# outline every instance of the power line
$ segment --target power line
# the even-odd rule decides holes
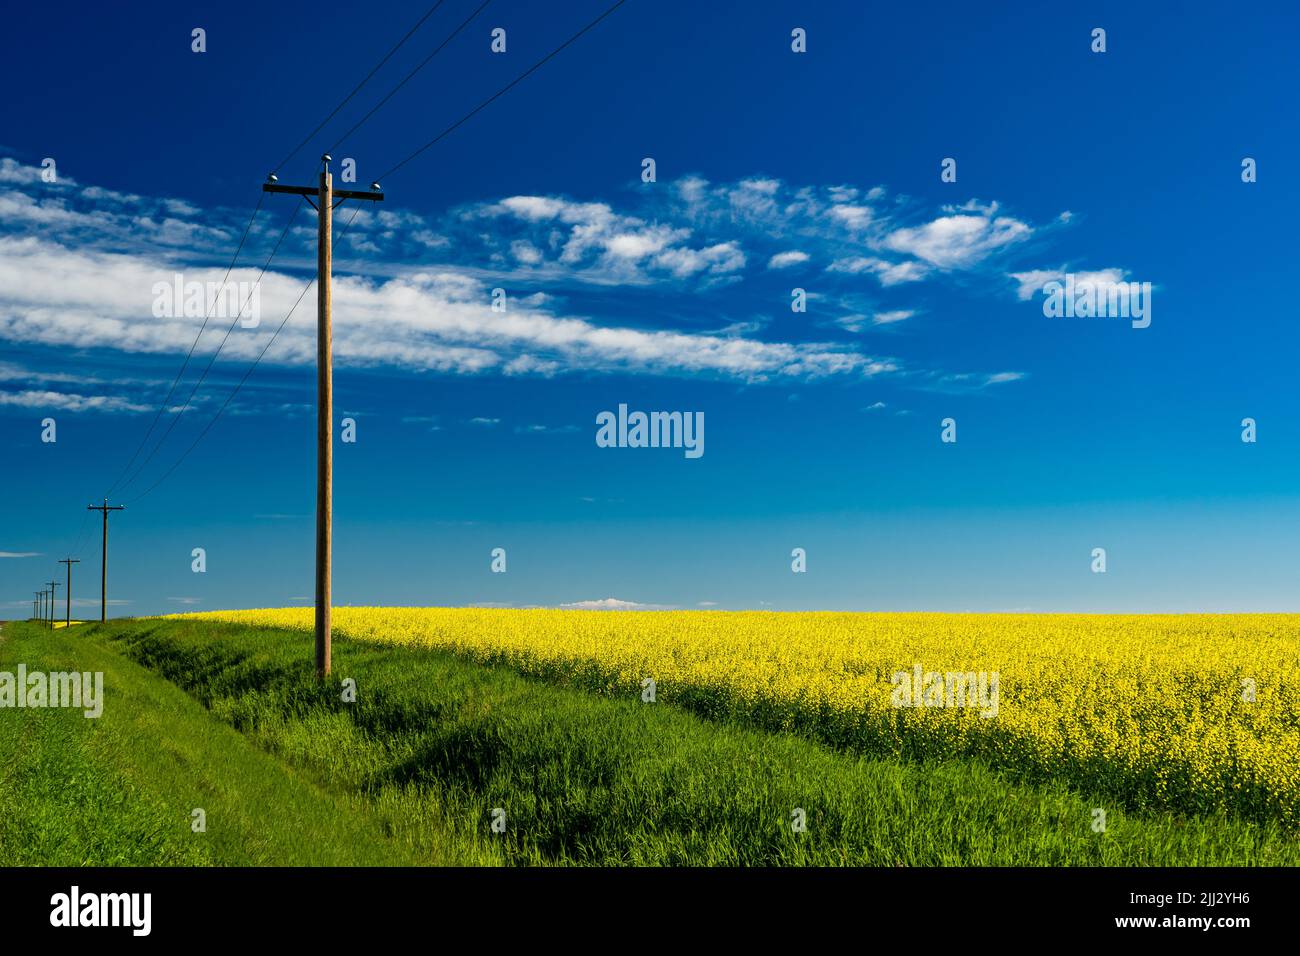
[[[295,207],[261,270],[253,288],[228,327],[219,345],[193,387],[185,403],[173,416],[172,420],[149,454],[132,476],[121,486],[124,490],[136,480],[156,454],[190,405],[224,347],[234,328],[241,318],[246,307],[262,281],[264,276],[301,208]]]
[[[377,178],[381,182],[445,137],[541,67],[621,7],[626,0],[618,0],[601,14],[504,87],[463,116],[413,153]]]
[[[188,456],[216,423],[258,365],[287,323],[302,300],[315,283],[314,277],[306,285],[295,302],[277,328],[275,332],[213,417],[186,450],[154,483],[138,496],[125,503],[134,504],[156,489]],[[354,210],[344,228],[338,235],[339,240],[347,233],[362,207],[358,206]]]
[[[278,170],[286,164],[343,108],[388,61],[440,6],[446,0],[437,0],[402,38],[380,61],[352,91],[274,168]]]
[[[285,164],[341,110],[415,33],[446,0],[437,0],[348,95],[277,165],[277,169]],[[107,494],[111,494],[127,474],[149,440],[183,375],[211,316],[211,307],[199,331],[191,345],[182,366],[144,436],[117,478],[109,488]],[[259,193],[258,201],[240,239],[222,282],[223,289],[236,262],[265,198],[265,193]]]
[[[446,0],[437,0],[366,76],[275,168],[281,168],[308,143],[369,81]],[[361,126],[409,80],[442,51],[492,0],[485,1],[451,33],[432,53],[404,78],[373,108],[340,139],[341,143]],[[191,346],[182,367],[144,437],[121,473],[109,489],[110,494],[118,488],[122,479],[129,471],[152,434],[185,371],[211,315],[211,309]],[[184,407],[174,415],[166,431],[150,453],[122,487],[127,487],[133,483],[159,449],[193,398],[198,387],[197,383]],[[264,192],[259,195],[259,200],[222,283],[223,289],[265,196]],[[215,354],[198,382],[201,384],[216,357]],[[227,339],[223,338],[221,347],[216,351],[218,355]]]
[[[627,0],[618,0],[529,68],[382,175],[379,179],[387,178],[447,136],[536,71],[595,27],[622,6]],[[182,455],[150,486],[141,494],[126,503],[133,504],[148,495],[178,468],[216,423],[265,355],[314,283],[314,279],[309,281],[272,336],[217,412]],[[450,41],[451,36],[402,82],[404,83]],[[358,206],[337,238],[345,236],[360,210]],[[491,1],[486,0],[456,31],[461,29]],[[403,84],[391,91],[385,101]],[[374,113],[377,106],[362,121]],[[350,135],[353,130],[349,130],[344,137]]]
[[[60,549],[65,551],[65,553],[74,554],[78,553],[80,546],[89,518],[88,513],[83,513],[82,520],[75,539],[69,538],[62,539],[65,545],[70,541],[76,540],[72,547]]]
[[[327,152],[333,153],[347,139],[381,108],[412,78],[440,53],[492,0],[484,0],[431,54],[406,76],[368,112],[344,134]]]
[[[437,0],[380,61],[334,109],[278,164],[277,168],[284,165],[346,105],[414,34],[446,0]],[[211,316],[211,308],[189,349],[182,365],[168,392],[144,436],[117,478],[110,487],[108,493],[111,494],[131,469],[146,444],[151,436],[186,370],[199,341]],[[491,0],[485,0],[466,20],[423,61],[405,77],[373,108],[357,123],[345,133],[343,138],[339,140],[339,144],[354,132],[394,95],[402,86],[425,66],[484,9]],[[265,193],[261,193],[258,202],[241,236],[238,246],[221,284],[223,289],[236,262],[263,202]],[[142,465],[131,477],[132,482],[144,466]],[[84,531],[84,521],[83,528],[79,533],[77,544],[80,545],[80,539]],[[160,446],[161,441],[150,454],[151,458]],[[178,419],[179,414],[172,421],[173,426]],[[474,112],[488,104],[483,103]],[[595,25],[594,22],[581,32]],[[533,66],[534,71],[541,64]],[[619,4],[615,4],[615,8],[621,4],[622,0]],[[576,37],[567,42],[572,42]],[[612,11],[613,7],[605,15]],[[447,130],[443,135],[451,130]],[[404,165],[406,161],[399,165]],[[215,308],[215,299],[213,305]]]
[[[160,405],[155,417],[131,458],[105,494],[112,494],[132,466],[152,434],[185,371],[206,327],[220,295],[217,295],[210,306],[202,324],[191,345],[184,361],[166,396]],[[262,205],[265,195],[259,195],[259,199],[245,228],[221,284],[223,290],[237,260]]]

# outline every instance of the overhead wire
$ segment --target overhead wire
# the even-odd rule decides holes
[[[453,123],[401,161],[378,177],[380,181],[386,180],[407,164],[447,136],[493,102],[508,92],[608,17],[624,4],[627,0],[619,0],[514,79]]]
[[[149,454],[130,478],[120,486],[123,490],[129,487],[140,475],[162,446],[192,402],[194,398],[225,346],[235,327],[240,321],[249,302],[258,291],[265,275],[302,207],[296,206],[262,267],[257,279],[238,312],[232,320],[216,350],[214,351],[202,373],[193,386],[184,404],[174,414],[167,428],[160,437]]]
[[[165,481],[193,451],[219,419],[246,382],[280,334],[307,293],[317,280],[313,277],[305,286],[271,337],[231,392],[213,417],[186,450],[159,478],[142,493],[125,504],[131,505],[149,494]],[[342,239],[350,228],[361,208],[357,206],[337,238]]]
[[[425,13],[391,49],[354,89],[283,159],[273,169],[277,171],[291,160],[343,107],[347,105],[369,81],[446,0],[437,0]]]
[[[111,495],[135,462],[147,442],[184,374],[210,319],[214,308],[220,296],[217,295],[208,309],[204,319],[166,396],[160,404],[152,422],[129,460],[107,491],[105,497]],[[242,233],[234,254],[227,268],[221,284],[223,290],[236,263],[264,201],[266,194],[262,193]]]
[[[387,171],[379,179],[386,179],[415,159],[537,71],[619,9],[627,0],[618,0],[500,89],[474,107]],[[126,504],[141,500],[165,481],[188,457],[216,423],[260,363],[316,280],[312,278],[307,284],[274,333],[212,418],[178,459],[152,485]],[[340,144],[393,95],[412,76],[426,64],[491,1],[485,0],[434,52],[392,90],[350,130],[339,140]],[[342,239],[361,210],[358,206],[337,238]]]
[[[424,68],[432,60],[490,4],[491,0],[483,0],[483,2],[416,67],[412,70],[400,81],[373,107],[351,127],[329,148],[328,152],[333,152],[388,102],[404,85]]]

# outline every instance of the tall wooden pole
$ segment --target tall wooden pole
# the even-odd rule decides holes
[[[54,605],[55,591],[59,585],[57,581],[49,582],[51,590],[50,591],[51,598],[50,603],[49,627],[52,631],[54,628]]]
[[[384,197],[377,183],[372,183],[370,192],[333,189],[329,155],[324,155],[317,185],[313,187],[280,185],[273,174],[262,187],[264,192],[285,193],[302,196],[318,210],[318,346],[317,471],[315,615],[315,668],[319,677],[328,675],[331,668],[332,455],[333,412],[332,407],[332,317],[331,313],[332,269],[332,210],[336,204],[348,200],[382,201]]]
[[[315,663],[318,676],[328,675],[331,667],[332,454],[332,335],[331,312],[332,232],[332,178],[327,165],[319,174],[318,207],[318,369],[316,556]]]
[[[34,608],[39,607],[39,613],[34,613],[34,619],[37,623],[43,621],[44,611],[44,604],[45,592],[42,590],[33,593],[38,596],[34,601]]]
[[[101,623],[106,622],[106,583],[108,508],[106,498],[102,509],[101,564]]]
[[[58,563],[64,563],[67,567],[67,580],[65,592],[65,627],[70,627],[70,608],[71,586],[71,563],[80,563],[79,559],[68,559],[60,559]]]
[[[101,510],[103,520],[102,529],[101,580],[101,622],[106,621],[106,577],[107,555],[107,532],[109,511],[124,510],[124,506],[108,506],[106,498],[101,506],[89,505],[88,510]]]

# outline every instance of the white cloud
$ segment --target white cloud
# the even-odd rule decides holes
[[[734,243],[721,243],[699,250],[677,248],[664,251],[655,258],[656,263],[672,272],[674,276],[682,277],[691,276],[706,270],[714,274],[723,274],[736,271],[744,267],[746,260],[744,255]]]
[[[829,216],[850,229],[857,230],[866,228],[873,220],[873,212],[869,206],[855,205],[834,205],[828,211]]]
[[[911,255],[942,269],[969,268],[992,254],[1029,237],[1033,231],[1028,225],[1011,217],[996,215],[996,204],[977,214],[954,214],[935,219],[921,226],[895,229],[884,238],[883,245],[890,250]]]
[[[738,241],[693,244],[691,228],[618,213],[605,203],[581,203],[555,197],[537,196],[517,196],[472,208],[466,217],[512,218],[533,229],[528,238],[512,240],[510,247],[516,259],[529,266],[543,265],[549,250],[552,263],[586,274],[589,278],[647,281],[656,274],[664,273],[681,280],[703,274],[716,276],[738,271],[746,265],[746,257]],[[758,181],[741,192],[764,197],[763,184]]]
[[[856,256],[836,260],[828,267],[828,271],[855,274],[866,272],[876,275],[882,286],[887,287],[921,280],[929,274],[930,269],[922,263],[912,260],[895,263],[875,257],[867,257]]]
[[[782,269],[808,262],[810,257],[807,253],[799,250],[791,250],[775,254],[768,260],[768,269]]]
[[[535,265],[540,263],[543,258],[542,252],[530,242],[523,240],[517,240],[511,244],[511,250],[517,260],[526,265]]]
[[[849,314],[836,319],[835,323],[850,332],[858,332],[868,324],[877,325],[888,325],[903,321],[913,316],[915,312],[908,310],[879,311],[871,315],[858,313]]]
[[[1014,371],[1006,371],[997,373],[953,373],[939,376],[929,386],[937,391],[954,393],[978,391],[990,386],[1018,381],[1026,378],[1025,373]]]
[[[1064,282],[1068,269],[1063,266],[1059,269],[1040,269],[1009,274],[1018,283],[1017,296],[1020,301],[1027,301],[1042,291],[1042,287],[1049,281],[1057,281]],[[1105,287],[1125,281],[1129,271],[1117,268],[1107,268],[1099,270],[1078,272],[1074,273],[1076,287],[1085,283]]]
[[[806,329],[784,342],[758,338],[770,328],[766,315],[707,333],[664,308],[604,319],[575,312],[573,288],[641,286],[696,293],[739,281],[754,263],[775,270],[816,260],[831,261],[830,273],[873,275],[885,286],[917,282],[940,270],[971,267],[1033,231],[989,206],[970,203],[922,226],[897,227],[902,202],[848,185],[796,188],[768,176],[717,185],[689,176],[664,189],[636,192],[634,212],[619,211],[608,203],[523,195],[465,206],[433,222],[409,211],[361,210],[342,245],[357,253],[379,250],[361,265],[372,278],[360,278],[336,259],[334,359],[340,367],[389,367],[436,373],[552,376],[578,371],[726,377],[751,382],[842,376],[867,377],[905,370],[897,359],[864,354],[856,344],[803,341]],[[202,317],[153,318],[151,288],[183,268],[186,280],[217,283],[247,214],[228,210],[197,211],[185,200],[142,197],[79,185],[63,176],[57,189],[34,182],[32,168],[0,158],[0,340],[59,348],[110,349],[125,353],[182,354],[190,348]],[[262,326],[232,331],[222,358],[242,362],[255,358],[304,289],[315,231],[304,228],[290,236],[261,288]],[[315,362],[310,298],[265,355],[267,364],[297,365]],[[9,392],[7,403],[55,402],[59,407],[127,411],[141,407],[81,383],[67,392]],[[902,321],[912,310],[853,306],[847,321],[880,324]],[[279,234],[280,222],[257,221],[247,251],[265,247]],[[490,290],[500,285],[511,289],[507,312],[490,311]],[[201,339],[195,354],[210,355],[223,330],[219,322]],[[259,270],[240,266],[230,280],[252,284]],[[464,265],[431,263],[431,256],[454,256]],[[562,284],[558,294],[542,293],[536,286]],[[658,327],[666,314],[676,327]]]
[[[151,406],[132,403],[121,397],[97,395],[90,396],[41,390],[25,390],[17,392],[0,392],[0,406],[13,406],[45,410],[58,410],[72,412],[96,411],[103,412],[141,412],[153,410]]]
[[[532,424],[515,428],[516,433],[525,434],[567,434],[579,431],[578,426],[570,424],[564,425],[559,425]]]
[[[469,374],[495,370],[510,374],[549,374],[572,369],[645,371],[660,374],[713,374],[751,380],[843,374],[875,374],[893,365],[840,346],[770,342],[729,336],[599,325],[585,318],[560,316],[517,300],[506,313],[492,313],[488,288],[481,281],[451,270],[412,273],[378,283],[346,275],[334,279],[335,357],[339,366],[390,366]],[[200,317],[155,319],[149,311],[152,284],[172,275],[172,266],[142,257],[73,249],[36,237],[0,237],[0,339],[53,346],[114,349],[125,352],[172,353],[187,351],[201,321]],[[299,298],[305,285],[302,279],[270,271],[261,286],[262,315],[278,317],[255,330],[235,329],[222,355],[236,361],[257,357],[279,320]],[[267,355],[267,361],[295,365],[315,362],[314,327],[308,322],[289,322]],[[723,243],[701,251],[690,267],[722,272],[737,267],[739,251]],[[223,269],[187,271],[197,281],[220,282]],[[99,397],[88,402],[106,410],[126,410],[130,403]],[[202,341],[197,353],[206,354],[221,337],[214,328]],[[235,269],[230,281],[256,281],[257,271]]]
[[[668,606],[647,604],[622,600],[610,597],[604,599],[580,601],[566,604],[560,604],[559,608],[590,610],[663,610],[672,609]]]

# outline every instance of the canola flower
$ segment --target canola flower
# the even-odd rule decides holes
[[[971,755],[1024,780],[1058,780],[1090,792],[1116,795],[1134,807],[1194,813],[1225,811],[1300,828],[1300,615],[997,615],[920,613],[608,611],[335,607],[335,633],[358,640],[443,650],[602,693],[639,696],[647,678],[656,682],[656,700],[679,704],[711,718],[732,719],[773,730],[797,732],[847,750],[922,760]],[[893,675],[919,666],[928,672],[989,672],[999,677],[999,701],[992,719],[971,707],[895,707]],[[310,607],[171,615],[243,624],[312,629]]]

